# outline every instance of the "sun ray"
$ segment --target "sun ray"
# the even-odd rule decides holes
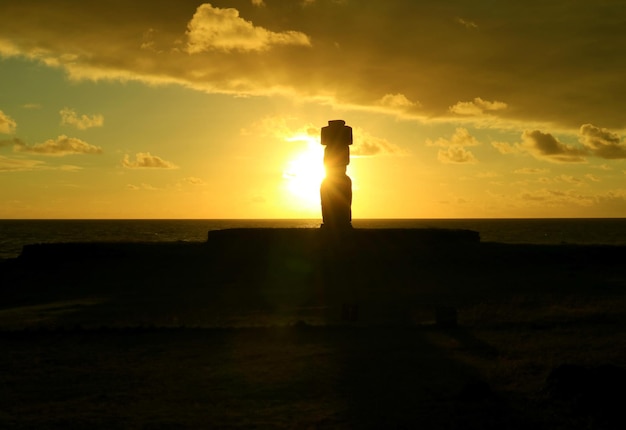
[[[294,136],[286,140],[289,141],[306,141],[306,147],[302,150],[294,154],[289,160],[283,173],[283,177],[286,182],[286,188],[289,194],[290,201],[293,205],[303,209],[309,209],[318,208],[320,203],[319,189],[325,174],[323,163],[323,147],[319,144],[319,140],[309,136]]]

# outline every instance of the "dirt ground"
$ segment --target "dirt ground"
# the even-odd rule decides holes
[[[217,248],[201,244],[139,244],[43,246],[17,259],[0,262],[0,383],[0,428],[128,428],[147,429],[230,428],[272,428],[577,429],[623,428],[615,397],[607,393],[623,381],[626,361],[626,269],[622,264],[626,251],[620,247],[526,246],[481,243],[409,246],[380,242],[329,251],[303,239],[265,242],[258,238]]]

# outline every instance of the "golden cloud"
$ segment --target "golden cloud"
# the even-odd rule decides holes
[[[198,7],[188,26],[187,36],[188,38],[187,51],[192,54],[213,50],[234,51],[263,51],[277,45],[311,46],[311,42],[308,36],[300,32],[295,31],[273,32],[262,27],[256,26],[251,22],[241,18],[237,9],[231,8],[222,9],[214,7],[207,3]]]
[[[406,151],[402,149],[397,145],[390,142],[386,139],[374,136],[362,128],[356,127],[354,130],[354,143],[350,150],[351,154],[355,156],[395,155],[405,155]]]
[[[477,161],[476,157],[472,153],[471,151],[467,150],[461,146],[455,145],[447,148],[439,150],[438,155],[438,160],[445,164],[461,164],[476,163]]]
[[[626,159],[626,145],[622,140],[619,135],[604,128],[597,127],[591,124],[585,124],[581,126],[579,133],[580,135],[580,142],[593,153],[592,154],[598,157],[608,159]]]
[[[55,139],[49,139],[42,143],[31,145],[25,143],[19,139],[15,139],[14,151],[28,153],[51,156],[63,156],[77,154],[100,154],[104,151],[100,147],[89,144],[78,138],[72,138],[65,135],[61,135]]]
[[[477,96],[473,101],[465,102],[459,102],[449,108],[450,112],[461,115],[474,116],[482,115],[487,112],[497,111],[506,109],[508,107],[506,103],[498,101],[486,101]]]
[[[605,16],[622,16],[621,4],[613,3],[600,7],[593,2],[582,3],[564,17],[556,6],[537,16],[532,9],[503,2],[486,11],[473,8],[470,20],[465,17],[468,10],[459,8],[455,26],[450,24],[454,17],[436,1],[398,0],[397,7],[390,8],[385,2],[374,2],[364,10],[358,2],[275,2],[259,8],[260,1],[239,2],[237,8],[222,8],[206,3],[197,7],[186,2],[166,2],[156,7],[120,0],[105,2],[73,2],[50,0],[46,2],[1,2],[0,56],[25,58],[65,70],[72,79],[101,79],[136,80],[152,84],[174,83],[205,92],[244,95],[285,95],[346,108],[369,109],[385,113],[427,121],[458,121],[482,123],[486,117],[495,122],[488,125],[539,129],[549,124],[570,130],[586,123],[601,123],[616,130],[626,125],[620,98],[609,95],[621,93],[626,60],[618,47],[626,45],[626,31],[598,31],[587,24],[591,21],[604,22]],[[614,146],[597,156],[613,157]],[[494,15],[511,25],[494,25]],[[115,9],[115,26],[107,17]],[[380,23],[364,27],[363,21]],[[356,15],[363,19],[345,19]],[[539,126],[519,125],[530,122]]]
[[[465,147],[463,146],[475,146],[481,143],[473,136],[469,132],[466,128],[456,128],[454,133],[450,139],[440,138],[433,142],[432,140],[428,139],[426,141],[427,146],[438,146],[442,147],[457,146]]]
[[[17,125],[15,121],[10,117],[0,110],[0,133],[7,134],[11,134],[15,132]]]
[[[84,114],[80,116],[72,109],[68,108],[64,108],[59,112],[61,116],[61,125],[70,125],[75,127],[80,130],[83,130],[94,127],[100,127],[104,124],[104,119],[102,115],[98,114],[89,116]]]
[[[125,155],[122,161],[122,166],[126,168],[133,169],[175,169],[179,167],[176,165],[157,156],[149,154],[151,152],[140,152],[135,155],[135,160],[132,162],[128,154]]]
[[[19,159],[9,158],[4,156],[0,156],[0,172],[4,172],[25,171],[33,170],[39,167],[44,163],[38,160]]]

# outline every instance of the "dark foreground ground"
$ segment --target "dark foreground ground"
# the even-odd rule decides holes
[[[476,234],[464,231],[388,230],[358,231],[337,239],[315,230],[234,230],[210,233],[208,243],[39,245],[26,247],[20,258],[0,263],[0,428],[135,428],[142,429],[247,428],[600,429],[625,428],[623,415],[626,357],[626,247],[511,245],[478,242]]]

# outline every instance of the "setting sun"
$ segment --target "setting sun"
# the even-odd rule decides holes
[[[286,182],[286,189],[293,204],[298,206],[302,209],[315,209],[319,208],[320,200],[319,189],[325,175],[323,163],[323,149],[318,140],[310,137],[301,137],[300,136],[289,139],[290,141],[303,140],[307,141],[307,148],[294,154],[294,156],[289,160],[283,173],[283,177]]]

